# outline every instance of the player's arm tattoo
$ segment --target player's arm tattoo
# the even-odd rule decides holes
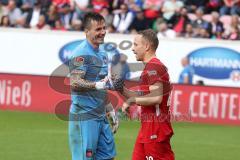
[[[70,81],[71,89],[75,91],[86,91],[90,90],[95,89],[95,82],[92,82],[84,79],[85,72],[80,70],[73,70],[70,75]]]

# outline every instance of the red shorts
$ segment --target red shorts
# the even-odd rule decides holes
[[[174,160],[174,154],[171,148],[170,144],[170,140],[166,140],[166,141],[159,142],[143,143],[139,143],[137,140],[134,147],[133,155],[132,156],[132,160]]]

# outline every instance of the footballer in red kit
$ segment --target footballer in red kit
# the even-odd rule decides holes
[[[155,53],[158,46],[158,40],[156,34],[153,30],[150,29],[139,32],[135,37],[134,42],[133,51],[136,56],[136,59],[143,62],[145,66],[140,78],[139,89],[137,92],[124,88],[123,95],[128,98],[124,104],[122,108],[123,112],[127,112],[127,110],[132,103],[134,103],[141,106],[141,127],[139,131],[133,151],[132,160],[174,160],[174,154],[171,148],[170,141],[173,134],[173,130],[171,126],[170,119],[169,109],[170,103],[170,95],[172,86],[169,80],[169,75],[165,66],[161,61],[157,58]]]

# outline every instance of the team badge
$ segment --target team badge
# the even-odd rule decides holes
[[[74,66],[79,66],[83,65],[84,61],[84,58],[79,56],[80,57],[75,57],[74,60]]]
[[[151,134],[150,139],[157,139],[157,135],[152,135]]]
[[[148,75],[150,76],[157,75],[157,71],[155,70],[149,70],[151,71],[147,71]]]
[[[93,151],[91,149],[87,149],[86,152],[86,157],[88,158],[92,158],[93,156]]]

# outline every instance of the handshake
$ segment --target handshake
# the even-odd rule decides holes
[[[106,76],[105,78],[100,81],[96,82],[96,86],[95,84],[96,89],[101,90],[101,89],[112,90],[118,91],[122,93],[123,91],[124,83],[124,79],[121,78],[116,76],[110,76],[112,77]]]

